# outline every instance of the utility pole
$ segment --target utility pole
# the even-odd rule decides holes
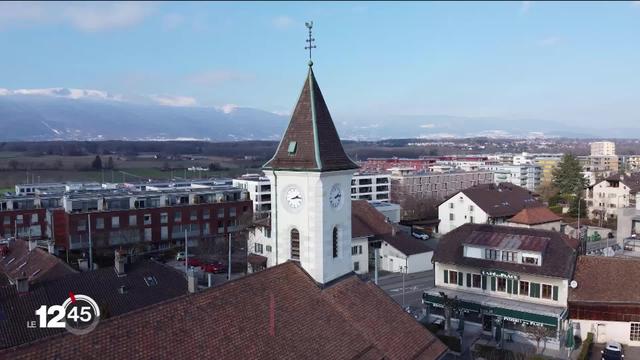
[[[185,230],[185,273],[187,276],[188,268],[188,235],[186,228]]]
[[[92,270],[93,270],[93,265],[92,248],[92,244],[91,225],[90,214],[87,214],[88,229],[89,245],[89,269]]]
[[[233,234],[229,233],[228,236],[228,269],[227,280],[230,280],[231,276],[231,235]]]
[[[377,286],[378,284],[378,273],[379,251],[380,249],[379,248],[375,248],[374,251],[374,270],[374,281]]]
[[[403,266],[400,266],[400,269],[402,273],[402,304],[403,310],[405,307],[405,277],[406,267],[405,265],[403,270]]]

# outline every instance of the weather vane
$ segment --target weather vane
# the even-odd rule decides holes
[[[309,66],[313,66],[312,57],[312,49],[316,49],[316,45],[313,44],[315,40],[312,36],[312,33],[313,21],[308,21],[310,22],[305,22],[305,25],[308,29],[308,38],[306,41],[309,45],[305,46],[305,50],[309,49]]]

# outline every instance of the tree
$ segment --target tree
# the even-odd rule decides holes
[[[553,184],[561,194],[566,196],[577,195],[588,185],[587,181],[582,173],[582,167],[576,157],[571,154],[565,154],[561,160],[553,171]]]
[[[443,303],[445,319],[445,333],[450,336],[451,330],[451,319],[454,314],[458,312],[459,308],[459,301],[457,297],[451,298],[443,292],[438,292],[443,299]]]
[[[95,159],[93,160],[91,164],[91,168],[95,170],[101,170],[102,168],[102,161],[99,155],[96,155]]]
[[[536,353],[539,353],[539,348],[541,340],[546,346],[546,342],[551,338],[555,337],[556,331],[550,328],[544,326],[526,325],[525,328],[525,333],[531,338],[536,341]]]
[[[107,162],[107,164],[106,168],[109,169],[114,169],[114,162],[112,157],[110,155]]]
[[[587,206],[586,202],[582,196],[573,196],[570,200],[568,215],[572,217],[577,218],[578,216],[582,218],[585,218],[587,214]],[[580,203],[577,203],[579,199]]]

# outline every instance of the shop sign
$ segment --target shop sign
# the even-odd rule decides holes
[[[504,271],[498,270],[481,270],[481,275],[496,277],[497,277],[514,280],[519,280],[519,276],[515,274],[511,274]]]

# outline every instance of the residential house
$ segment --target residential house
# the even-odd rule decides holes
[[[621,173],[612,175],[604,179],[587,188],[586,197],[589,218],[602,220],[611,219],[615,219],[619,208],[630,207],[635,206],[635,196],[640,188],[640,173],[627,174]]]
[[[594,333],[594,341],[601,343],[609,341],[615,341],[628,346],[640,346],[640,284],[637,280],[640,276],[640,259],[632,258],[589,256],[580,256],[577,261],[576,268],[571,286],[569,290],[569,316],[574,324],[574,333],[584,340],[589,332]]]
[[[497,185],[493,184],[480,185],[465,189],[454,194],[438,206],[438,216],[440,221],[438,232],[444,234],[466,223],[487,224],[500,224],[505,223],[523,209],[527,207],[537,207],[541,206],[534,193],[523,188],[509,183],[502,183]]]
[[[555,231],[492,225],[465,224],[441,237],[433,257],[435,274],[435,288],[424,293],[423,302],[429,305],[432,313],[442,316],[443,298],[441,292],[452,298],[457,297],[463,310],[465,320],[481,324],[483,332],[499,341],[506,338],[518,342],[530,342],[524,326],[545,326],[553,335],[546,347],[558,349],[563,346],[562,337],[566,328],[568,287],[573,274],[578,245],[577,241]]]
[[[518,227],[531,228],[544,230],[561,231],[562,218],[553,212],[548,208],[544,206],[540,206],[536,207],[528,207],[524,208],[507,221],[506,225],[511,226]]]

